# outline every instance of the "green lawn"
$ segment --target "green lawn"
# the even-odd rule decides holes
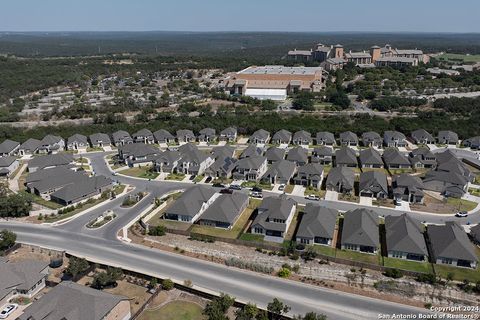
[[[468,192],[472,195],[476,196],[480,196],[480,189],[469,188]]]
[[[310,186],[306,188],[304,194],[305,196],[310,195],[315,195],[321,198],[324,198],[326,193],[326,190],[319,190]]]
[[[240,237],[239,239],[242,240],[256,242],[263,242],[264,237],[265,236],[256,234],[248,233],[243,233]]]
[[[384,266],[403,270],[426,273],[432,273],[433,271],[431,263],[425,262],[421,262],[409,261],[401,259],[392,258],[386,257],[383,258],[384,262]]]
[[[172,173],[168,175],[165,179],[166,180],[172,180],[181,181],[185,178],[185,174],[177,173]]]
[[[234,225],[232,229],[229,230],[212,227],[210,226],[194,225],[191,230],[192,233],[197,233],[209,236],[227,238],[234,239],[238,238],[240,234],[243,230],[254,209],[247,207],[241,214],[241,215],[238,219]]]
[[[350,260],[379,265],[382,258],[380,254],[369,254],[358,252],[347,250],[337,250],[336,253],[336,257]]]
[[[475,283],[480,280],[480,270],[477,266],[477,269],[473,269],[456,267],[446,265],[436,264],[435,263],[434,267],[437,274],[438,275],[445,279],[449,273],[453,273],[453,280],[462,281],[467,278],[470,282]]]
[[[106,200],[108,200],[104,198],[98,198],[93,201],[89,202],[85,202],[81,207],[79,207],[72,211],[64,214],[45,217],[44,220],[46,222],[56,222],[73,216],[81,212],[98,204]]]
[[[259,183],[258,183],[254,181],[246,181],[248,182],[244,182],[240,185],[244,188],[251,188],[256,186],[262,189],[271,190],[273,189],[273,186],[271,184]]]
[[[148,179],[154,179],[158,177],[159,173],[152,171],[152,167],[150,166],[147,166],[143,167],[134,167],[123,170],[119,173],[129,176]]]
[[[285,193],[290,193],[288,194],[292,193],[293,189],[294,189],[294,185],[289,184],[285,186]]]
[[[88,160],[87,158],[80,157],[79,159],[78,157],[75,161],[76,163],[83,164],[88,164]]]
[[[204,320],[205,318],[202,314],[203,309],[197,304],[191,302],[183,301],[174,301],[168,303],[159,309],[157,310],[147,310],[140,315],[139,320]]]
[[[460,54],[446,53],[439,56],[438,59],[443,60],[455,60],[459,61],[461,60],[464,62],[480,62],[480,55],[472,55]]]
[[[50,209],[58,209],[62,207],[63,206],[55,202],[46,200],[39,196],[34,194],[29,193],[27,193],[33,197],[33,202],[40,205]]]
[[[454,198],[449,197],[448,199],[447,197],[447,203],[453,206],[459,211],[469,211],[474,209],[477,207],[477,203],[472,201],[462,199]]]
[[[329,256],[334,257],[335,255],[335,251],[336,249],[330,246],[318,245],[312,245],[312,247],[316,252],[320,254]]]

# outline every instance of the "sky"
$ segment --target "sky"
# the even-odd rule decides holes
[[[480,0],[328,0],[188,0],[78,0],[2,0],[0,7],[0,31],[287,31],[298,32],[302,31],[317,32],[345,31],[390,32],[480,32]]]

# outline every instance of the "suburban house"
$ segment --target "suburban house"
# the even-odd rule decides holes
[[[356,152],[352,149],[348,147],[343,147],[341,148],[336,150],[335,153],[335,163],[336,167],[347,167],[356,168],[358,165]]]
[[[475,136],[477,137],[472,137],[464,140],[463,143],[463,144],[465,147],[469,147],[472,149],[476,150],[480,149],[480,136]]]
[[[438,264],[445,264],[459,267],[476,268],[478,261],[474,246],[470,241],[465,231],[458,223],[451,221],[447,221],[445,225],[429,225],[427,231],[431,247],[431,252],[433,260]]]
[[[58,203],[65,206],[80,202],[101,194],[105,191],[109,190],[113,187],[114,183],[111,179],[104,176],[98,175],[100,176],[95,176],[74,180],[73,183],[69,184],[50,194],[50,200]]]
[[[281,129],[274,134],[272,138],[272,144],[280,145],[281,144],[290,144],[290,143],[292,139],[292,134],[291,132],[284,129]]]
[[[383,199],[388,197],[388,188],[387,177],[385,173],[380,171],[368,171],[360,173],[359,190],[359,195],[365,197],[377,198],[377,199],[381,198]]]
[[[252,134],[249,139],[249,143],[256,144],[265,144],[269,142],[270,138],[270,133],[267,131],[263,129],[259,129]]]
[[[142,143],[136,143],[134,144],[129,144],[123,145],[118,148],[118,152],[119,158],[125,162],[129,167],[134,167],[138,166],[147,165],[151,163],[158,154],[160,154],[160,150],[153,146]]]
[[[304,130],[300,130],[300,131],[295,132],[293,136],[293,144],[298,145],[304,145],[308,146],[308,145],[312,144],[313,140],[310,132],[308,132]]]
[[[156,143],[161,144],[166,144],[173,143],[175,142],[175,138],[171,133],[164,129],[159,129],[153,133],[154,138]]]
[[[480,245],[480,224],[477,224],[477,225],[470,228],[470,235],[472,239],[475,244]]]
[[[267,169],[267,161],[266,157],[260,156],[250,157],[240,159],[237,163],[236,169],[233,174],[234,179],[238,180],[253,181],[258,181],[265,173]]]
[[[281,160],[276,162],[270,166],[262,177],[260,181],[272,184],[288,184],[292,178],[295,173],[296,169],[296,165],[292,162],[287,160]]]
[[[333,133],[327,132],[318,132],[316,135],[316,143],[317,145],[330,146],[334,146],[336,143]]]
[[[86,151],[89,145],[87,137],[83,135],[79,134],[75,134],[73,135],[67,139],[67,144],[66,146],[67,150],[81,150]]]
[[[113,144],[117,147],[119,147],[128,144],[133,143],[133,140],[129,133],[127,131],[119,130],[117,131],[115,131],[112,135],[113,140]]]
[[[194,134],[191,130],[187,130],[186,129],[182,130],[177,130],[176,135],[178,143],[188,143],[195,142],[196,138]]]
[[[16,319],[21,320],[36,320],[51,319],[74,320],[81,320],[85,319],[94,320],[127,320],[131,318],[130,303],[127,297],[114,295],[104,291],[98,290],[72,282],[65,281],[60,283],[39,299],[35,301],[25,309],[23,313]]]
[[[31,155],[36,154],[41,144],[41,141],[37,139],[30,138],[27,140],[19,146],[18,151],[19,156]]]
[[[10,177],[10,176],[19,166],[19,162],[17,158],[13,156],[3,156],[5,157],[0,157],[0,177]]]
[[[435,156],[428,148],[424,147],[420,147],[411,151],[409,159],[412,167],[417,169],[422,168],[420,169],[429,168],[427,169],[435,168],[437,164],[436,158]]]
[[[204,212],[200,217],[197,224],[206,225],[218,228],[231,229],[235,224],[245,209],[247,208],[249,201],[248,195],[240,192],[235,192],[231,194],[221,194]]]
[[[11,156],[15,154],[19,148],[20,147],[20,143],[7,139],[8,140],[4,140],[0,145],[0,157],[5,156]]]
[[[171,206],[166,209],[164,216],[165,219],[194,223],[217,198],[220,194],[215,191],[215,190],[201,186],[196,185],[184,191],[181,195]]]
[[[329,172],[326,181],[326,190],[335,191],[341,193],[350,193],[354,192],[355,174],[353,168],[341,167],[333,167]]]
[[[281,160],[285,159],[286,149],[274,147],[271,147],[266,151],[265,155],[269,164],[271,164]]]
[[[177,171],[186,174],[197,175],[202,175],[205,171],[214,161],[213,157],[201,151],[197,147],[193,146],[195,147],[184,152],[180,151],[182,156],[178,163]]]
[[[362,140],[363,146],[368,147],[378,148],[382,148],[383,144],[383,139],[377,132],[371,131],[368,132],[364,132],[362,135]]]
[[[244,149],[239,158],[241,159],[250,157],[254,157],[263,155],[263,148],[257,147],[257,146],[253,144],[249,144],[247,148],[245,149]]]
[[[222,178],[227,179],[231,178],[234,171],[237,166],[237,163],[239,160],[232,157],[218,157],[213,164],[208,167],[205,171],[205,175],[216,178]]]
[[[176,151],[169,150],[165,150],[153,158],[153,162],[154,170],[157,172],[172,173],[177,170],[178,163],[182,156],[180,152]]]
[[[50,155],[39,156],[35,157],[28,162],[27,168],[28,172],[34,172],[38,170],[47,169],[61,166],[74,165],[74,160],[73,155],[69,154],[54,154]]]
[[[443,195],[457,198],[461,198],[467,190],[469,181],[463,176],[459,174],[454,172],[442,171],[430,171],[427,172],[423,181],[426,190],[438,192]]]
[[[48,154],[53,153],[57,153],[57,152],[65,149],[65,141],[61,137],[53,135],[47,135],[42,139],[39,147],[38,150],[39,153]]]
[[[0,306],[5,306],[13,297],[24,297],[30,299],[45,287],[45,282],[49,273],[49,267],[47,262],[32,260],[27,260],[15,262],[5,262],[0,259]]]
[[[110,138],[109,135],[108,135],[104,133],[96,133],[89,136],[90,143],[93,148],[97,148],[110,147],[112,143]]]
[[[136,132],[132,135],[133,141],[136,143],[153,144],[155,141],[153,134],[149,129],[144,128]]]
[[[369,149],[364,149],[360,151],[359,157],[360,163],[361,168],[383,168],[383,161],[382,157],[378,151],[372,148],[367,148]]]
[[[332,246],[332,241],[334,236],[338,211],[333,209],[331,209],[312,203],[308,203],[305,207],[296,235],[296,242],[309,245],[317,244],[322,245]]]
[[[385,131],[384,134],[384,145],[387,147],[397,148],[398,147],[406,147],[407,144],[405,135],[403,133],[396,131]]]
[[[129,133],[125,131],[121,130],[114,132],[112,135],[114,145],[118,147],[129,144],[133,144],[133,140]]]
[[[428,261],[428,251],[423,232],[424,232],[424,228],[420,221],[416,220],[406,213],[404,213],[400,216],[395,216],[389,215],[385,217],[386,243],[388,257],[395,258],[418,261]]]
[[[379,238],[379,230],[378,215],[371,210],[361,208],[349,211],[344,213],[343,227],[341,235],[341,246],[342,250],[349,250],[372,254],[376,254],[380,247]]]
[[[393,148],[389,148],[384,151],[383,156],[384,161],[387,169],[407,169],[411,168],[411,164],[408,158],[402,153],[397,149]]]
[[[319,147],[315,147],[313,151],[312,150],[311,161],[313,163],[319,163],[323,165],[331,165],[333,161],[333,148],[325,146],[321,146]]]
[[[235,142],[237,138],[237,129],[234,127],[228,127],[220,132],[219,140],[222,141],[231,142]]]
[[[284,237],[290,226],[296,210],[296,202],[283,195],[279,197],[270,197],[264,198],[257,210],[257,215],[252,223],[251,230],[252,234],[257,234],[264,235],[268,241],[283,242]]]
[[[475,177],[470,170],[462,160],[456,157],[455,152],[449,149],[443,152],[435,154],[437,162],[436,170],[441,171],[450,172],[458,174],[466,178],[469,182],[473,181]]]
[[[311,164],[306,164],[302,166],[297,169],[297,174],[294,179],[294,183],[297,185],[301,185],[307,187],[312,187],[316,189],[320,189],[322,183],[323,177],[323,166],[318,163],[309,163]]]
[[[308,161],[308,155],[307,150],[302,147],[298,146],[289,150],[286,157],[287,160],[293,162],[298,166],[300,166],[304,165],[309,162]]]
[[[439,130],[437,140],[439,144],[449,145],[456,146],[459,142],[458,134],[452,131],[442,131],[444,130],[440,131]]]
[[[211,152],[212,156],[216,159],[221,158],[231,157],[233,158],[235,154],[235,149],[233,146],[225,145],[224,146],[214,147]]]
[[[430,133],[423,129],[417,129],[411,133],[411,137],[413,141],[417,144],[425,145],[428,144],[433,144],[435,143],[435,139],[434,138]]]
[[[393,195],[395,200],[406,201],[410,203],[423,203],[424,197],[424,191],[425,187],[422,180],[417,176],[413,176],[409,174],[403,174],[399,175],[395,175],[392,180],[392,185]]]
[[[198,140],[200,142],[211,143],[216,141],[217,140],[216,131],[215,129],[209,128],[205,128],[199,131]]]
[[[358,136],[354,133],[350,131],[345,131],[347,132],[342,132],[339,137],[340,145],[348,147],[350,146],[354,146],[355,147],[359,145],[359,141]]]

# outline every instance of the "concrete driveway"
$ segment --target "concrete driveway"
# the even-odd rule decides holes
[[[327,190],[325,196],[325,200],[328,201],[337,201],[338,199],[338,192],[334,191]]]
[[[370,197],[366,197],[360,196],[359,204],[361,205],[368,206],[372,206],[372,201],[374,200]]]

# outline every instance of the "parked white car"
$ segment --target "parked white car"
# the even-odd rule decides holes
[[[308,200],[318,201],[321,199],[317,196],[312,194],[308,195],[304,198]]]
[[[5,306],[4,306],[0,313],[0,319],[5,319],[11,314],[18,308],[18,304],[9,304]]]

